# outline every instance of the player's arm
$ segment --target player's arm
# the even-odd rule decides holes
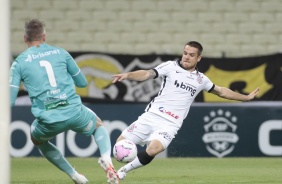
[[[14,106],[15,104],[16,99],[19,91],[19,87],[15,86],[11,86],[10,84],[10,106]]]
[[[19,66],[19,65],[15,60],[10,68],[10,77],[9,81],[10,85],[10,106],[14,106],[19,90],[19,86],[20,86],[21,79],[19,71],[20,71]]]
[[[112,83],[116,83],[117,81],[121,81],[125,79],[137,81],[143,81],[151,78],[155,78],[156,76],[156,72],[152,69],[148,70],[139,70],[131,72],[119,74],[113,75],[113,79]]]
[[[247,95],[241,94],[233,91],[225,87],[220,87],[216,85],[215,85],[212,91],[210,92],[222,98],[228,99],[230,100],[245,101],[249,101],[253,99],[258,93],[260,89],[261,88],[257,88],[249,94]]]
[[[80,69],[77,65],[75,61],[70,54],[66,52],[67,65],[68,71],[72,78],[76,86],[82,88],[86,87],[88,84],[88,83],[85,76],[81,71]]]
[[[80,69],[77,74],[73,75],[72,76],[73,79],[76,86],[82,88],[86,87],[88,84],[88,83],[85,76],[81,71]]]

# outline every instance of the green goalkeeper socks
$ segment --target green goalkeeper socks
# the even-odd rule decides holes
[[[111,144],[109,135],[105,127],[104,126],[100,126],[93,132],[94,138],[99,148],[100,154],[104,159],[106,159],[112,166],[111,153]]]
[[[73,168],[69,163],[63,156],[59,150],[58,151],[57,147],[48,141],[49,142],[44,142],[43,144],[36,146],[38,147],[40,151],[46,159],[58,168],[69,175],[70,177],[73,173],[74,175],[75,170]]]
[[[48,141],[49,142],[45,142],[42,144],[37,146],[45,158],[54,165],[61,170],[71,176],[75,173],[75,171],[68,161],[67,161],[55,145]],[[105,127],[104,126],[100,126],[94,131],[93,135],[96,142],[99,148],[100,154],[104,159],[106,159],[112,166],[111,153],[111,144],[109,135]]]

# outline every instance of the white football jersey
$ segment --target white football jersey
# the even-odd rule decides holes
[[[210,92],[214,87],[214,85],[208,77],[196,70],[192,72],[188,71],[181,67],[180,61],[168,61],[159,65],[153,69],[156,73],[156,77],[162,77],[162,84],[158,94],[147,106],[145,110],[147,112],[151,112],[157,114],[174,123],[178,127],[180,128],[189,111],[190,107],[194,100],[197,95],[203,90]]]

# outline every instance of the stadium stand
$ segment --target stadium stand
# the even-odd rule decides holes
[[[223,0],[199,0],[195,1],[179,0],[169,1],[171,0],[144,0],[140,1],[136,0],[121,0],[117,1],[113,0],[39,0],[11,0],[11,48],[13,54],[18,54],[24,50],[25,46],[21,39],[22,35],[22,29],[24,21],[30,18],[39,18],[46,22],[48,33],[47,39],[48,43],[63,47],[69,51],[94,51],[109,53],[117,52],[123,54],[148,54],[152,53],[163,54],[181,54],[183,45],[190,40],[196,40],[204,44],[204,55],[208,57],[220,57],[224,54],[225,57],[238,57],[276,53],[282,50],[282,25],[281,0],[232,0],[227,1]]]

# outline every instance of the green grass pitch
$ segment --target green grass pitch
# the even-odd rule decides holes
[[[197,158],[180,158],[156,159],[150,164],[146,166],[130,172],[125,179],[120,182],[122,184],[202,184],[276,184],[282,184],[282,158],[278,157],[274,158]],[[12,158],[11,163],[11,184],[69,184],[73,183],[69,177],[49,163],[45,158],[39,157],[29,157],[25,158]],[[85,175],[92,184],[107,184],[105,173],[100,167],[97,162],[97,158],[67,158],[70,163],[75,167],[77,171]],[[119,163],[114,160],[116,170],[124,164]]]

